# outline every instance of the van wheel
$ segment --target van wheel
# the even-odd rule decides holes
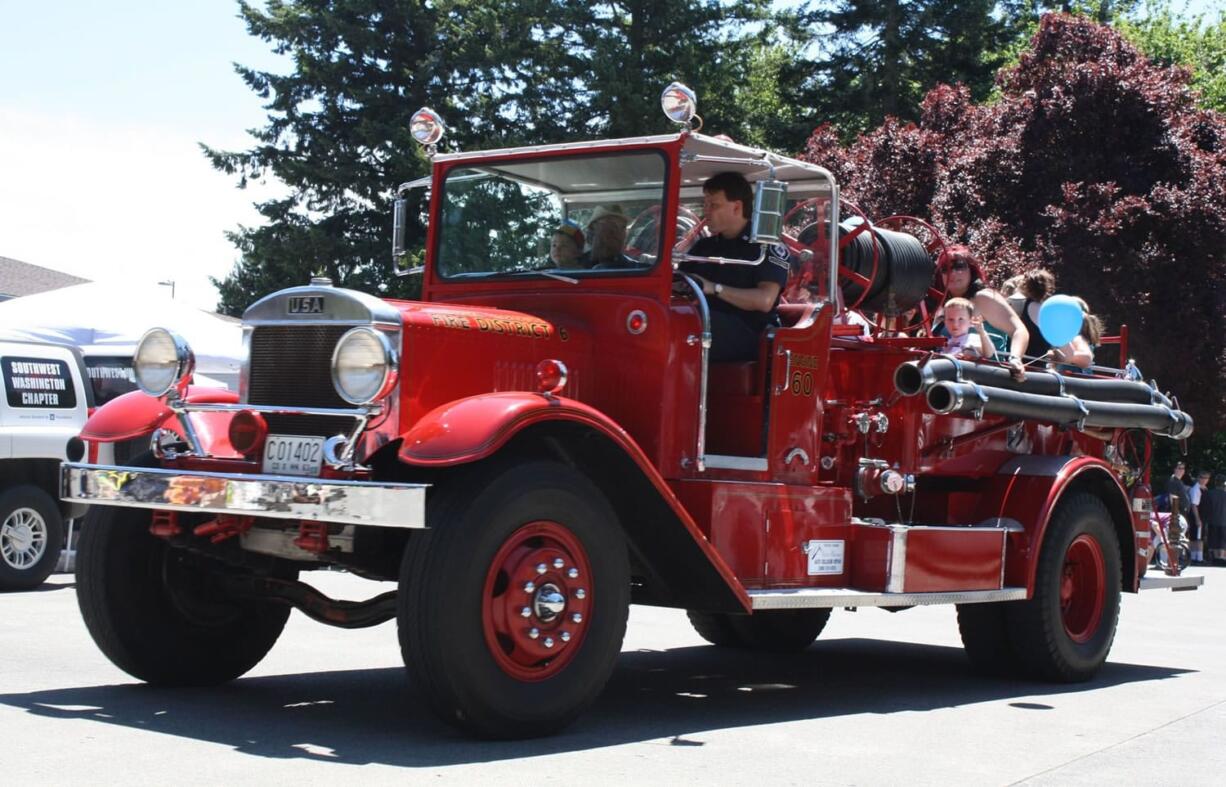
[[[628,612],[630,581],[626,542],[613,510],[599,490],[579,472],[561,463],[542,461],[462,474],[439,486],[427,505],[430,529],[412,534],[402,563],[398,609],[399,640],[411,685],[443,720],[471,734],[492,738],[525,738],[549,734],[565,726],[600,694],[620,653]]]
[[[1079,493],[1061,502],[1048,526],[1043,542],[1035,579],[1034,596],[1028,601],[1010,603],[1007,614],[1011,646],[1022,664],[1038,678],[1060,682],[1077,682],[1091,679],[1105,661],[1112,645],[1118,619],[1122,581],[1120,549],[1105,505],[1095,496]]]
[[[169,546],[165,541],[150,534],[151,511],[108,506],[92,506],[87,513],[77,549],[77,597],[84,621],[95,643],[116,666],[140,680],[159,685],[184,686],[213,685],[234,679],[251,669],[267,654],[284,628],[290,609],[284,604],[232,598],[220,580],[226,571],[241,571],[204,556]],[[296,572],[288,572],[280,578],[293,579]]]
[[[0,591],[32,589],[42,584],[54,569],[63,545],[64,523],[57,502],[46,492],[35,485],[23,484],[0,492]]]

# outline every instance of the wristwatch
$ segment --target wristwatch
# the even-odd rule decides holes
[[[714,284],[713,292],[715,296],[720,296],[723,290],[723,285],[719,283]]]

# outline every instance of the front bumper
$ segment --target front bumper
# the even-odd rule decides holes
[[[295,477],[141,468],[66,462],[61,465],[61,499],[68,502],[201,513],[225,514],[399,528],[425,528],[425,484],[389,483]]]

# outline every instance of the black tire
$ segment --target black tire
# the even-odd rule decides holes
[[[960,635],[967,657],[976,671],[986,675],[1007,676],[1015,674],[1018,670],[1018,662],[1009,640],[1007,616],[1007,602],[957,604],[957,617]]]
[[[411,684],[442,720],[476,736],[502,739],[525,738],[551,734],[568,724],[600,694],[614,667],[624,637],[629,603],[629,567],[625,539],[614,512],[599,490],[576,470],[556,462],[537,461],[514,466],[470,471],[436,486],[427,504],[430,529],[411,536],[402,564],[398,605],[399,640]],[[543,609],[544,595],[550,586],[563,601],[561,611]],[[567,555],[556,570],[553,561]],[[538,575],[532,565],[547,569]],[[582,608],[580,624],[573,617]],[[521,620],[521,608],[531,613]],[[586,560],[587,572],[577,570]]]
[[[687,616],[693,628],[704,640],[713,645],[724,647],[736,647],[742,645],[741,640],[729,621],[730,615],[723,613],[710,613],[687,610]]]
[[[9,488],[0,493],[0,591],[27,590],[40,586],[54,570],[63,546],[65,524],[57,502],[44,490],[34,485],[24,484]]]
[[[830,617],[832,611],[829,607],[787,610],[762,610],[749,615],[728,615],[728,623],[738,638],[740,646],[752,650],[775,652],[794,652],[806,649],[817,639]]]
[[[283,630],[290,607],[274,602],[232,599],[214,580],[223,571],[237,571],[204,556],[174,548],[148,532],[152,514],[147,510],[94,505],[87,513],[78,546],[76,575],[78,601],[86,626],[98,647],[116,666],[140,680],[162,686],[202,686],[227,682],[247,672],[267,654]]]
[[[1120,550],[1108,511],[1102,501],[1093,495],[1083,493],[1070,496],[1058,505],[1044,537],[1035,580],[1034,595],[1029,601],[1011,603],[1007,609],[1011,645],[1024,668],[1035,677],[1058,682],[1079,682],[1091,679],[1105,661],[1112,645],[1118,620],[1122,580]],[[1072,584],[1070,597],[1062,601],[1061,590],[1067,570],[1082,578]],[[1089,574],[1096,575],[1097,581],[1086,581]]]

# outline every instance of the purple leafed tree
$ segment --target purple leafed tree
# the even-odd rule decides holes
[[[1060,291],[1083,296],[1113,334],[1124,323],[1131,329],[1131,352],[1145,374],[1176,394],[1203,431],[1226,429],[1226,148],[1226,116],[1197,108],[1186,70],[1154,66],[1117,32],[1079,16],[1047,15],[1018,64],[997,74],[998,100],[975,106],[965,88],[939,85],[924,98],[918,125],[891,120],[843,147],[835,130],[825,125],[812,134],[803,157],[830,167],[843,183],[844,195],[875,217],[899,213],[928,217],[952,239],[972,246],[995,281],[1039,265],[1054,271]],[[1101,359],[1114,364],[1115,354],[1104,349]]]

